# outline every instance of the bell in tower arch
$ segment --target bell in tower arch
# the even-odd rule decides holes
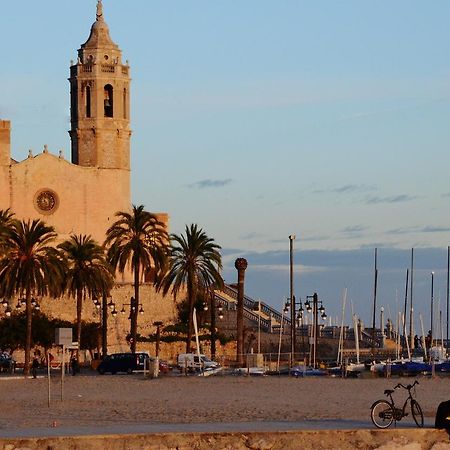
[[[104,116],[112,118],[113,116],[113,87],[109,84],[104,86]]]

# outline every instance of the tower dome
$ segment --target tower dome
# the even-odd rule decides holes
[[[113,48],[117,49],[118,47],[112,40],[109,33],[109,28],[107,24],[104,19],[103,12],[103,8],[102,1],[98,0],[97,6],[96,19],[94,23],[91,28],[90,35],[86,43],[82,44],[81,47],[83,49]]]

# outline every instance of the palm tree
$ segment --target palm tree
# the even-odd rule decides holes
[[[77,341],[80,345],[81,339],[81,332],[82,310],[83,299],[86,295],[89,297],[108,295],[114,283],[114,279],[110,265],[107,263],[104,250],[90,235],[71,235],[69,239],[57,246],[64,255],[68,264],[68,269],[65,275],[64,286],[67,292],[76,299],[76,308],[77,312],[76,325]],[[80,354],[77,351],[77,360]]]
[[[156,282],[165,269],[168,240],[167,232],[163,223],[159,221],[155,215],[145,210],[143,205],[137,206],[133,205],[132,212],[116,212],[117,219],[108,230],[105,245],[108,249],[108,260],[113,268],[123,274],[127,267],[131,267],[134,278],[134,298],[131,302],[130,313],[131,322],[130,326],[131,350],[134,354],[136,349],[137,327],[137,321],[140,301],[139,294],[139,287],[142,275],[154,270]]]
[[[9,207],[8,209],[4,210],[0,210],[0,252],[1,250],[1,245],[6,233],[12,222],[14,214],[10,211]]]
[[[29,373],[30,362],[32,327],[32,310],[31,300],[33,295],[40,296],[50,295],[55,297],[60,295],[65,267],[65,262],[59,251],[50,245],[57,236],[53,227],[46,225],[42,220],[24,221],[13,219],[5,232],[2,253],[0,257],[0,295],[9,299],[16,295],[25,295],[27,324],[26,333],[25,358],[24,375]]]
[[[213,239],[209,238],[204,231],[195,224],[191,224],[190,227],[186,226],[184,235],[171,234],[171,251],[168,271],[162,280],[157,284],[158,289],[162,289],[164,296],[170,289],[173,295],[177,295],[179,291],[185,287],[187,291],[189,309],[188,332],[186,346],[186,353],[190,353],[193,330],[193,309],[198,293],[206,292],[212,288],[220,288],[224,283],[219,271],[222,267],[220,251],[221,247],[215,243]]]

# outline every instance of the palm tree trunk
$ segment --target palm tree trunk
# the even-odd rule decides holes
[[[197,293],[196,284],[191,273],[188,277],[188,298],[189,310],[188,329],[186,345],[186,353],[191,353],[191,346],[193,331],[193,313],[194,305]]]
[[[76,322],[77,328],[77,335],[78,349],[76,353],[77,363],[79,363],[79,352],[81,345],[81,330],[82,308],[82,303],[83,297],[82,299],[83,292],[81,291],[77,291],[77,319],[76,317],[77,323]]]
[[[130,306],[131,310],[130,316],[131,318],[130,333],[132,339],[130,347],[132,353],[136,352],[137,327],[137,322],[139,306],[139,290],[140,270],[140,266],[138,261],[134,267],[134,302],[129,302],[132,304],[134,303],[134,312],[132,306]]]
[[[31,292],[29,288],[27,288],[26,293],[26,335],[25,356],[24,371],[24,375],[28,375],[30,371],[31,342],[32,334],[32,315],[31,296]]]

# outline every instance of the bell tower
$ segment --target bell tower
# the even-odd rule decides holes
[[[84,43],[78,51],[77,63],[70,66],[71,124],[71,128],[69,132],[71,140],[72,163],[82,166],[130,170],[130,69],[128,63],[122,65],[122,54],[120,49],[111,39],[108,26],[104,20],[102,0],[98,0],[96,16],[96,20],[92,26],[88,40]]]

